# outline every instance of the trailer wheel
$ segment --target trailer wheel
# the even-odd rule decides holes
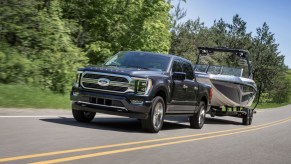
[[[245,109],[246,113],[245,117],[244,115],[242,119],[242,124],[248,126],[246,125],[251,125],[252,124],[253,116],[253,110],[249,109]]]

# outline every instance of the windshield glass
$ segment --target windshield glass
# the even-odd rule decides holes
[[[208,65],[193,65],[193,66],[195,69],[195,71],[200,72],[206,72],[206,71],[208,67]]]
[[[221,70],[221,66],[209,66],[208,71],[207,69],[207,73],[216,74],[220,74]]]
[[[238,77],[242,76],[242,69],[240,68],[235,68],[227,67],[223,67],[221,74],[224,75],[229,75],[238,76]]]
[[[107,62],[103,65],[107,66],[111,66],[127,68],[136,68],[150,70],[162,71],[166,71],[170,62],[170,57],[169,57],[162,55],[155,54],[144,52],[119,52],[114,56]]]
[[[251,76],[251,68],[246,58],[245,54],[236,53],[224,52],[217,52],[215,51],[207,54],[200,54],[199,62],[200,63],[195,66],[195,71],[198,72],[204,72],[212,74],[230,75],[233,76],[250,78]]]
[[[243,74],[243,69],[241,68],[228,67],[220,66],[204,65],[193,65],[193,68],[194,66],[196,72],[204,72],[217,75],[218,74],[225,75],[229,75],[241,77]]]

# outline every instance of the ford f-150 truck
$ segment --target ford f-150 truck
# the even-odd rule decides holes
[[[198,129],[202,129],[205,119],[205,115],[208,111],[212,95],[212,91],[210,86],[197,82],[194,75],[191,62],[178,56],[136,51],[123,51],[118,53],[109,60],[103,66],[88,66],[77,71],[76,78],[71,92],[72,112],[75,120],[82,122],[89,122],[94,118],[96,113],[102,113],[123,116],[140,119],[141,123],[143,129],[149,132],[157,133],[162,127],[165,116],[174,116],[178,115],[189,116],[190,127]]]

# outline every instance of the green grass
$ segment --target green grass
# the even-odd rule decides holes
[[[291,70],[289,69],[286,74],[286,79],[289,80],[291,86]],[[290,98],[289,102],[291,103],[291,87],[290,85],[289,92],[289,100]]]
[[[280,103],[282,104],[274,103],[268,103],[258,104],[257,109],[264,109],[275,108],[283,106],[290,104],[291,104],[291,87],[290,85],[289,92],[289,103]],[[289,81],[291,85],[291,70],[289,69],[286,74],[286,79],[289,80]],[[252,105],[254,108],[255,103]]]
[[[4,107],[27,108],[40,108],[63,109],[70,109],[71,105],[71,103],[69,99],[69,94],[64,95],[51,92],[52,91],[42,89],[35,87],[23,85],[12,85],[0,84],[0,107]],[[290,104],[288,103],[277,104],[275,103],[266,103],[262,104],[258,104],[257,109],[263,109],[274,108],[284,106]],[[255,105],[254,103],[253,106]]]
[[[12,85],[0,84],[0,107],[6,107],[27,108],[41,108],[62,109],[69,109],[71,104],[69,98],[69,94],[63,95],[54,93],[48,90],[40,89],[40,88],[23,85]]]
[[[256,108],[259,109],[264,109],[275,108],[288,105],[290,103],[279,103],[281,104],[273,103],[264,103],[262,104],[258,104]],[[255,104],[251,105],[254,107]]]

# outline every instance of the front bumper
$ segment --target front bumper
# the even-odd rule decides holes
[[[72,105],[72,109],[76,110],[80,110],[101,113],[115,115],[130,117],[132,118],[145,119],[148,117],[152,104],[152,102],[148,96],[141,96],[133,94],[128,93],[120,94],[98,92],[94,91],[95,92],[74,88],[72,89],[71,95]],[[131,100],[138,100],[142,102],[141,104],[135,104],[131,103]]]

